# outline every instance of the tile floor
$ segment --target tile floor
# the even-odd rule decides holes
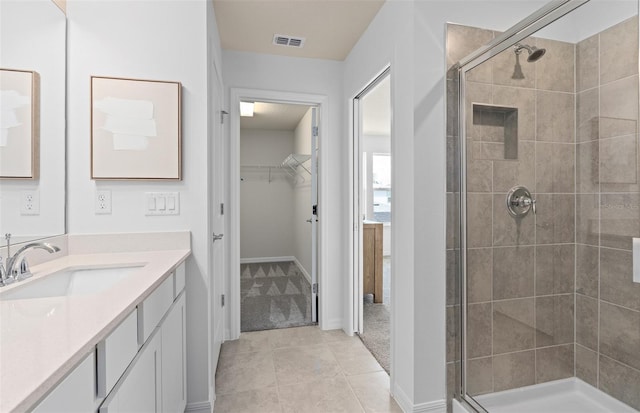
[[[357,337],[349,337],[340,330],[322,331],[315,326],[242,333],[239,340],[230,341],[223,344],[216,374],[216,396],[214,413],[232,412],[236,413],[303,412],[308,413],[403,412],[389,394],[389,377]]]

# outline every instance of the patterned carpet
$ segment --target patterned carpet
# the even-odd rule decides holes
[[[269,263],[241,264],[241,331],[244,332],[309,325],[313,324],[311,320],[311,286],[294,262],[275,262]]]

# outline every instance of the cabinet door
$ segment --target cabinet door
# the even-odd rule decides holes
[[[113,389],[114,394],[109,396],[99,412],[103,413],[142,413],[161,412],[161,399],[160,390],[161,377],[160,373],[161,343],[161,336],[157,330],[141,350],[130,368],[125,372],[126,376],[119,386]]]
[[[167,413],[182,412],[186,406],[186,334],[185,293],[183,292],[176,301],[174,305],[164,321],[161,328],[162,346],[162,411]]]

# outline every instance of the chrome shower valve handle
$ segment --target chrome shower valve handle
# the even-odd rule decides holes
[[[514,217],[524,217],[531,211],[536,215],[536,201],[532,196],[529,190],[523,186],[515,186],[508,192],[506,199],[507,209],[510,215]]]

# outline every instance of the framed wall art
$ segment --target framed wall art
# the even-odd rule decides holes
[[[37,179],[39,174],[39,128],[40,124],[39,81],[39,74],[33,71],[9,69],[0,69],[0,179]]]
[[[91,178],[97,180],[181,180],[181,83],[177,82],[91,76]]]

